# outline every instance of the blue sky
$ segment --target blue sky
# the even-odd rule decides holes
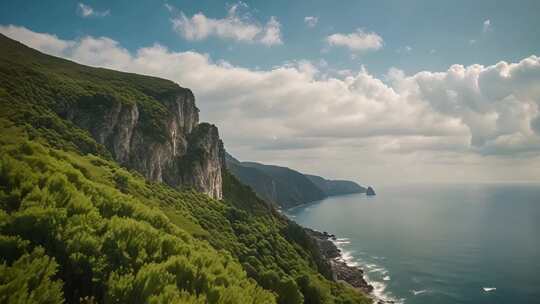
[[[0,1],[0,32],[41,51],[88,65],[167,78],[193,90],[203,120],[217,124],[227,150],[240,159],[283,165],[332,178],[347,178],[366,184],[417,182],[540,181],[540,1],[285,1],[220,2],[216,1],[86,1]]]
[[[15,24],[40,32],[54,33],[64,40],[86,35],[110,37],[131,51],[157,42],[177,51],[192,50],[210,54],[213,58],[227,60],[233,64],[253,68],[268,68],[290,60],[306,59],[314,61],[323,59],[336,69],[354,69],[363,64],[373,73],[381,75],[391,67],[397,67],[411,74],[422,70],[441,71],[456,63],[467,65],[474,63],[489,65],[501,60],[513,62],[535,53],[540,49],[540,1],[527,1],[361,1],[357,0],[339,1],[244,1],[249,7],[243,11],[250,14],[253,21],[262,24],[266,23],[271,16],[275,16],[280,24],[283,44],[267,47],[211,37],[202,41],[187,41],[171,29],[170,19],[175,14],[168,11],[163,4],[168,3],[189,16],[201,12],[208,17],[217,19],[226,17],[228,7],[236,2],[206,1],[83,1],[97,11],[110,10],[110,15],[105,17],[81,18],[77,11],[78,1],[1,1],[0,6],[0,20],[2,24]],[[380,50],[361,52],[352,59],[349,51],[342,48],[331,48],[325,53],[325,37],[333,33],[353,33],[358,27],[382,36],[384,43]],[[319,18],[316,27],[308,28],[303,21],[307,15]],[[484,20],[490,20],[491,26],[489,32],[483,32]]]

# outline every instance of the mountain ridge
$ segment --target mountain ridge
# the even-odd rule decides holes
[[[253,162],[242,162],[226,152],[226,164],[228,169],[242,182],[250,186],[261,198],[270,203],[283,208],[291,208],[302,204],[324,199],[329,196],[356,193],[366,193],[366,188],[361,186],[354,182],[343,180],[331,180],[315,175],[305,174],[290,168]]]

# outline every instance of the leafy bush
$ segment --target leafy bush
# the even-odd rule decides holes
[[[5,303],[63,303],[62,286],[62,282],[53,278],[57,271],[58,265],[54,259],[47,256],[42,248],[37,247],[30,253],[26,253],[9,266],[5,263],[0,265],[0,302]]]

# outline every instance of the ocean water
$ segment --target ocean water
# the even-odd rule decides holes
[[[377,196],[371,198],[361,194],[338,196],[288,210],[287,215],[302,225],[335,234],[339,238],[336,243],[343,251],[345,260],[362,267],[379,296],[400,303],[416,304],[439,303],[495,304],[500,303],[540,303],[540,184],[515,183],[511,184],[485,184],[415,185],[376,188]]]

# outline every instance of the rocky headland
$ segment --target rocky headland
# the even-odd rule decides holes
[[[308,234],[316,243],[321,255],[324,257],[329,264],[331,268],[333,279],[336,281],[346,282],[353,287],[371,296],[376,304],[393,304],[394,302],[377,298],[373,293],[374,287],[365,280],[364,272],[360,267],[348,265],[343,259],[341,250],[336,246],[335,241],[337,240],[335,235],[327,232],[322,232],[308,228],[304,228]]]

